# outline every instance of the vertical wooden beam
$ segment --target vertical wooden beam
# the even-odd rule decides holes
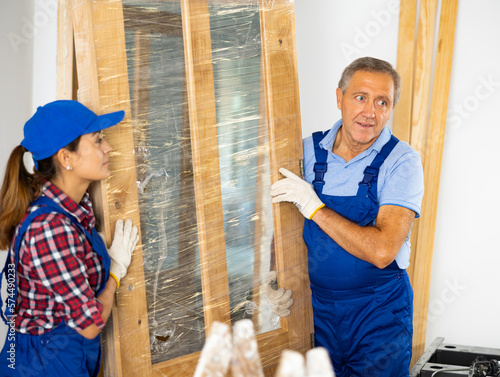
[[[72,14],[77,70],[79,84],[78,93],[78,99],[88,107],[95,110],[100,110],[99,101],[99,88],[97,72],[97,63],[94,43],[93,20],[91,6],[91,2],[82,0],[72,0]]]
[[[275,183],[280,177],[279,168],[284,167],[299,174],[299,163],[303,155],[301,131],[295,32],[294,3],[287,0],[260,0],[260,11],[265,83],[265,93],[269,141],[271,181]],[[291,308],[292,316],[281,320],[282,329],[290,330],[288,348],[303,351],[310,348],[310,336],[312,330],[308,321],[311,308],[306,248],[302,238],[303,218],[292,203],[273,204],[274,230],[278,281],[286,281],[287,289],[291,289],[295,295],[304,295],[307,299],[296,302]]]
[[[200,256],[206,331],[208,332],[213,321],[230,323],[229,288],[227,272],[219,158],[214,82],[212,61],[210,25],[208,0],[181,0],[187,87],[192,148],[199,249]]]
[[[74,53],[73,42],[73,30],[71,10],[68,0],[58,0],[58,31],[57,54],[57,99],[73,99],[73,86],[74,62],[73,57]]]
[[[413,97],[413,79],[415,60],[415,36],[417,8],[417,0],[409,0],[407,1],[401,1],[400,8],[397,58],[397,70],[401,77],[401,92],[400,99],[394,110],[393,119],[393,134],[401,140],[410,143],[411,127],[411,120]]]
[[[111,176],[107,181],[96,188],[93,200],[96,205],[96,212],[109,245],[111,238],[111,226],[118,218],[130,218],[140,228],[140,224],[136,183],[133,137],[132,133],[129,88],[122,5],[120,0],[95,1],[87,0],[72,0],[73,16],[79,87],[78,95],[80,101],[99,114],[119,110],[125,110],[125,117],[122,123],[106,131],[105,136],[114,149],[110,159]],[[126,276],[117,292],[117,311],[119,319],[120,344],[123,357],[121,359],[124,376],[151,376],[152,370],[150,355],[149,334],[142,256],[142,246],[138,244]],[[118,341],[118,334],[114,334],[114,342]],[[117,362],[119,355],[115,359],[107,362]]]
[[[425,154],[427,130],[429,111],[431,80],[434,48],[435,30],[437,15],[438,0],[421,0],[418,19],[417,42],[415,54],[415,67],[413,83],[413,95],[411,121],[410,144],[423,158]]]
[[[420,58],[417,55],[416,23],[417,17],[417,0],[401,1],[400,2],[400,9],[398,39],[397,64],[397,70],[401,77],[401,90],[400,99],[394,111],[393,118],[393,134],[401,140],[412,143],[411,133],[412,127],[412,117],[414,97],[414,81],[415,67]],[[411,243],[412,247],[409,267],[406,269],[411,281],[413,281],[413,271],[415,264],[415,259],[417,252],[417,239],[419,219],[415,219],[411,233]]]
[[[414,322],[414,335],[413,339],[414,347],[413,360],[417,360],[424,353],[429,297],[431,270],[435,231],[442,157],[446,122],[454,42],[458,0],[443,0],[441,7],[438,40],[435,61],[434,80],[432,90],[430,118],[426,141],[426,149],[424,162],[425,192],[422,207],[422,218],[426,220],[420,222],[417,242],[419,250],[414,272],[414,279],[413,283],[415,296],[414,305],[416,316]]]

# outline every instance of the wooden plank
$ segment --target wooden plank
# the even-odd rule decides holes
[[[279,168],[284,167],[299,174],[299,162],[303,157],[296,52],[294,8],[293,2],[286,0],[260,0],[260,10],[263,60],[265,80],[265,89],[269,143],[271,181],[274,182],[280,178]],[[298,298],[291,308],[292,315],[281,320],[281,328],[287,332],[288,340],[284,347],[303,352],[311,347],[310,336],[312,329],[308,326],[310,319],[309,315],[311,307],[306,248],[302,238],[303,218],[292,203],[273,204],[274,228],[278,281],[293,291],[294,297]]]
[[[413,99],[413,80],[415,57],[415,34],[417,10],[417,0],[400,1],[397,61],[397,70],[401,77],[401,92],[399,101],[394,110],[393,119],[393,134],[401,140],[410,143],[412,105]]]
[[[72,16],[74,35],[74,39],[77,69],[78,80],[80,84],[78,90],[78,100],[85,104],[89,108],[95,110],[100,110],[99,101],[99,87],[97,73],[97,64],[95,52],[92,12],[91,7],[91,2],[82,0],[71,0],[72,10]]]
[[[428,123],[431,80],[431,76],[434,50],[435,28],[437,17],[438,0],[422,0],[420,3],[418,22],[417,39],[415,68],[413,84],[413,94],[411,124],[411,132],[410,143],[415,150],[424,158],[426,145],[427,127]]]
[[[66,20],[71,19],[71,39],[74,39],[76,71],[77,80],[83,84],[77,86],[76,98],[95,112],[99,112],[99,96],[97,70],[92,21],[92,15],[90,4],[79,1],[66,2],[61,0],[58,5],[62,7],[58,10],[64,13],[65,7],[69,8]],[[118,321],[110,318],[111,326],[107,326],[103,333],[103,354],[99,376],[107,375],[120,376],[121,366],[117,360],[121,360],[119,352],[119,339],[117,329]],[[102,187],[100,183],[93,183],[89,189],[92,199],[95,214],[98,226],[109,240],[111,236],[109,226],[103,225],[106,210],[103,201]],[[63,82],[58,90],[58,95],[66,96],[67,82]],[[118,314],[114,303],[111,317]],[[58,71],[58,74],[67,75],[66,68],[62,71]]]
[[[96,211],[107,240],[111,240],[111,225],[119,218],[131,218],[136,225],[140,226],[136,185],[134,150],[131,121],[127,65],[121,1],[115,0],[104,1],[72,0],[79,85],[79,99],[97,113],[125,110],[125,119],[121,124],[106,131],[105,136],[114,149],[110,159],[111,176],[106,183],[110,190],[103,184],[95,191],[100,194]],[[124,376],[151,376],[152,372],[149,347],[149,333],[142,261],[142,248],[140,244],[135,251],[130,268],[117,293],[117,306],[120,334],[114,334],[114,342],[120,341],[121,359]],[[120,356],[116,354],[116,360],[107,360],[111,363],[120,361]]]
[[[413,362],[419,359],[424,352],[429,298],[431,271],[438,203],[439,185],[448,103],[449,92],[455,34],[458,0],[443,0],[441,7],[439,30],[435,62],[434,79],[432,91],[431,105],[433,110],[430,115],[428,132],[426,142],[427,147],[424,162],[425,192],[422,207],[422,221],[420,222],[417,242],[419,248],[418,257],[414,271],[414,310],[417,315],[414,325],[414,334],[413,341],[414,345]]]
[[[415,218],[411,229],[410,242],[411,246],[410,263],[409,267],[407,268],[407,272],[409,276],[410,282],[413,288],[414,280],[414,269],[417,262],[418,250],[419,250],[417,245],[419,225],[420,223],[420,218]]]
[[[132,129],[126,48],[122,5],[120,0],[93,1],[93,13],[96,56],[98,56],[98,69],[101,111],[107,112],[121,109],[125,110],[126,116],[120,127],[113,127],[106,136],[114,149],[113,157],[110,161],[110,168],[113,173],[107,182],[109,189],[106,190],[110,225],[120,218],[131,218],[140,230],[140,222],[136,181],[133,133]],[[150,354],[149,329],[141,244],[136,249],[126,276],[122,279],[121,286],[117,293],[117,305],[118,309],[122,367],[124,376],[150,376],[152,372]]]
[[[192,156],[194,176],[196,209],[201,270],[206,331],[209,331],[212,322],[230,323],[229,288],[227,272],[223,212],[218,147],[217,124],[212,60],[210,26],[208,0],[181,0],[187,87],[192,148]]]
[[[417,58],[416,53],[416,36],[417,0],[411,0],[407,1],[400,1],[399,29],[398,36],[397,65],[397,70],[401,77],[401,90],[400,99],[394,111],[393,118],[393,134],[401,140],[411,143],[412,113],[414,96],[413,87],[415,67]],[[411,241],[412,249],[409,268],[406,269],[411,281],[413,281],[413,272],[417,250],[418,219],[416,219],[413,225],[411,233]]]
[[[71,9],[67,0],[58,0],[58,31],[57,54],[57,80],[56,93],[57,99],[73,99],[73,84],[74,64],[73,31]]]
[[[400,102],[396,107],[394,114],[393,130],[395,135],[401,139],[410,143],[419,153],[423,161],[425,150],[425,138],[427,134],[432,66],[432,62],[434,47],[434,37],[438,0],[426,0],[420,2],[420,10],[418,14],[418,26],[417,33],[415,33],[415,26],[417,7],[417,1],[401,1],[398,43],[398,70],[402,79],[402,89]],[[419,263],[420,248],[418,242],[418,238],[420,219],[416,219],[412,228],[411,239],[412,250],[409,267],[407,271],[414,289],[419,283],[414,277],[415,266]],[[416,333],[422,329],[419,325],[422,314],[417,306],[414,312],[414,338],[418,338],[422,335]],[[414,346],[414,353],[418,352]]]

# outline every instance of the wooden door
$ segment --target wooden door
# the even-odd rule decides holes
[[[312,322],[306,248],[301,238],[303,219],[292,204],[270,205],[270,184],[279,178],[278,168],[283,166],[299,174],[302,153],[293,2],[286,0],[235,0],[105,1],[71,0],[78,79],[78,99],[99,113],[122,109],[126,111],[125,121],[104,133],[114,149],[111,160],[112,177],[94,189],[93,197],[99,222],[110,240],[115,219],[129,217],[140,226],[141,242],[134,255],[131,266],[117,293],[117,303],[106,333],[105,374],[116,376],[192,376],[211,323],[215,320],[230,324],[242,318],[252,318],[266,375],[273,375],[282,349],[294,349],[303,352],[311,347]],[[294,303],[291,316],[281,319],[273,315],[262,293],[261,283],[270,269],[277,269],[279,285],[293,290]]]

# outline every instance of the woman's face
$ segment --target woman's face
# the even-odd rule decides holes
[[[82,135],[77,149],[75,152],[71,152],[72,156],[72,160],[73,174],[83,180],[91,182],[107,179],[110,175],[109,164],[109,153],[112,149],[109,143],[103,139],[101,132],[96,132],[94,133]]]

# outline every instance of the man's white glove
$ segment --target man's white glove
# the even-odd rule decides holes
[[[108,251],[111,260],[110,275],[116,280],[118,289],[120,281],[126,274],[131,261],[132,254],[137,244],[139,239],[137,226],[132,226],[132,220],[129,219],[124,222],[120,218],[116,223],[114,237],[112,244]]]
[[[291,297],[292,295],[292,291],[281,288],[278,289],[277,282],[277,275],[276,271],[270,271],[264,280],[264,284],[263,288],[264,292],[264,296],[270,305],[272,310],[274,314],[280,317],[285,317],[291,314],[289,309],[292,305],[294,301]]]
[[[287,178],[275,182],[271,187],[272,203],[277,203],[285,201],[295,204],[304,217],[310,220],[319,209],[325,206],[325,205],[318,197],[312,185],[288,170],[280,167],[279,172]]]

